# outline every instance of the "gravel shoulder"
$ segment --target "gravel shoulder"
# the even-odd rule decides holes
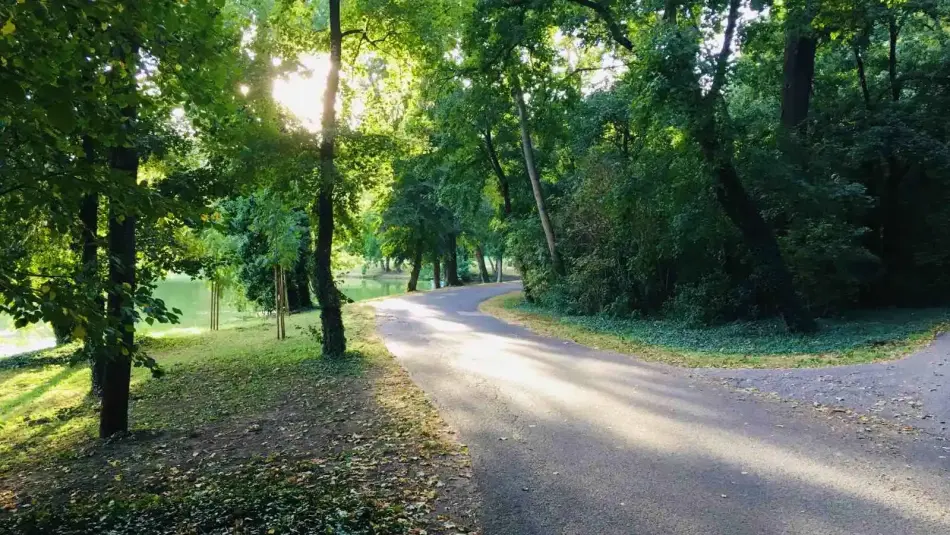
[[[783,402],[722,385],[729,377],[640,361],[627,355],[595,350],[565,341],[540,336],[478,312],[478,302],[519,288],[510,283],[439,291],[375,302],[380,332],[388,348],[436,404],[442,415],[470,448],[476,482],[483,497],[482,522],[486,534],[693,534],[809,534],[949,533],[950,524],[950,444],[935,435],[901,432],[900,428],[814,409],[810,403]]]
[[[693,372],[698,376],[719,379],[736,388],[752,388],[784,398],[796,399],[824,406],[847,408],[861,414],[882,418],[903,426],[910,426],[947,439],[950,425],[950,335],[944,334],[937,337],[929,346],[901,360],[848,366],[808,369],[698,369]]]

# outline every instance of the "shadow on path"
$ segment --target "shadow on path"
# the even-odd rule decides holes
[[[950,464],[933,445],[898,435],[868,433],[845,422],[824,420],[811,413],[743,396],[690,376],[690,372],[536,335],[477,312],[479,301],[518,288],[512,284],[456,289],[376,303],[381,333],[388,347],[434,400],[471,449],[477,480],[484,495],[483,523],[487,534],[716,533],[728,534],[823,533],[861,534],[950,533]]]

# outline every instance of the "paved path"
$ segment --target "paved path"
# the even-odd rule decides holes
[[[721,379],[738,388],[751,387],[786,398],[793,398],[828,406],[845,407],[905,425],[909,425],[938,436],[949,437],[950,429],[950,334],[944,334],[919,352],[898,361],[826,368],[802,369],[714,369],[695,370],[695,374]]]
[[[536,335],[479,313],[476,306],[484,299],[519,288],[516,283],[439,291],[376,302],[382,338],[415,380],[434,399],[445,419],[457,430],[472,452],[476,480],[484,497],[483,520],[486,535],[625,534],[950,534],[950,452],[941,449],[950,445],[930,436],[910,438],[882,428],[863,428],[850,421],[821,415],[809,407],[796,408],[741,393],[683,371]]]

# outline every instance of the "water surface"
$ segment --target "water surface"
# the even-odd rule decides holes
[[[164,300],[167,307],[180,309],[183,313],[178,324],[155,324],[151,326],[141,322],[137,327],[138,332],[155,335],[177,332],[199,332],[208,328],[210,321],[210,287],[205,280],[194,280],[187,276],[172,274],[158,284],[154,296]],[[14,329],[12,319],[0,313],[0,357],[51,347],[56,343],[51,329],[47,324],[29,326],[23,329]],[[337,280],[339,289],[350,298],[357,301],[405,293],[407,281],[403,279],[366,279],[349,277]],[[225,293],[222,300],[219,323],[223,325],[255,317],[258,311],[240,305],[240,300]],[[428,290],[432,288],[432,281],[419,280],[419,290]]]

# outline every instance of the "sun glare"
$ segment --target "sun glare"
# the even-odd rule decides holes
[[[320,132],[322,113],[322,107],[327,76],[330,62],[327,54],[301,56],[298,60],[301,67],[298,71],[274,80],[272,91],[274,99],[291,113],[308,132]]]

